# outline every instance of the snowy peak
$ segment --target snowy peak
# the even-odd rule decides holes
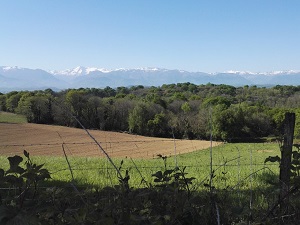
[[[84,76],[89,75],[89,74],[94,72],[107,73],[111,72],[114,70],[110,70],[102,68],[90,67],[78,66],[72,69],[60,70],[53,70],[48,72],[54,75],[67,76],[75,76],[73,77]]]
[[[79,66],[72,69],[60,70],[62,71],[54,70],[48,72],[56,76],[70,76],[75,77],[88,75],[92,73],[98,72],[102,73],[119,72],[137,71],[142,72],[149,72],[168,71],[165,69],[155,68],[149,67],[133,69],[130,69],[120,68],[112,70],[103,68],[89,67],[87,67]]]
[[[17,66],[1,66],[0,69],[0,71],[7,72],[15,70],[23,70],[25,69]]]
[[[300,73],[300,71],[294,70],[286,70],[284,71],[274,71],[267,73],[261,73],[259,74],[264,74],[272,76],[275,75],[280,75],[295,74]]]
[[[111,70],[100,68],[79,66],[72,69],[62,70],[46,71],[39,69],[33,69],[23,68],[16,66],[11,67],[7,66],[0,66],[0,92],[16,90],[34,90],[50,88],[58,89],[79,88],[103,88],[107,86],[114,88],[124,86],[140,85],[149,86],[159,86],[165,84],[190,82],[196,84],[205,84],[209,83],[218,84],[226,84],[234,86],[255,85],[265,86],[282,85],[300,85],[300,71],[290,70],[283,71],[263,72],[238,71],[232,70],[226,72],[218,73],[188,72],[183,70],[154,68],[149,67],[133,69],[125,69],[123,68]]]
[[[48,72],[54,75],[58,75],[71,76],[76,76],[87,75],[87,73],[88,75],[87,68],[81,66],[77,66],[79,67],[76,67],[72,69],[68,69],[59,71],[55,70],[54,71],[50,71]]]
[[[253,74],[257,74],[249,71],[240,71],[230,70],[225,72],[224,73],[234,74],[243,75]]]
[[[230,70],[223,73],[233,74],[242,75],[267,75],[272,76],[277,75],[294,74],[300,73],[300,71],[294,70],[287,70],[279,71],[263,72],[258,72],[244,71],[240,71]]]

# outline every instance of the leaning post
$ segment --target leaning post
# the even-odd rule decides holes
[[[281,152],[280,173],[280,194],[279,198],[281,202],[280,206],[281,210],[287,210],[288,208],[288,201],[289,203],[288,197],[290,189],[290,179],[291,161],[293,142],[294,135],[295,119],[295,113],[287,113],[285,114],[284,127],[284,136],[283,145],[281,148]]]

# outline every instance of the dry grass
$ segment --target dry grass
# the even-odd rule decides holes
[[[22,154],[24,149],[30,152],[31,155],[63,156],[62,143],[68,155],[90,157],[104,157],[104,155],[83,129],[80,129],[57,126],[33,124],[22,124],[0,123],[0,155],[7,155]],[[122,158],[126,157],[137,158],[155,158],[159,154],[170,156],[174,154],[174,139],[145,137],[123,133],[92,130],[90,132],[96,139],[111,157],[115,157]],[[208,148],[210,147],[210,141],[188,140],[176,140],[176,153],[180,154]],[[213,142],[213,146],[219,145],[219,142]]]

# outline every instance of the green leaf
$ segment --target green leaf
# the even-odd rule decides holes
[[[269,157],[265,159],[264,163],[271,162],[279,162],[280,164],[280,160],[281,160],[279,156],[269,156]]]
[[[16,173],[21,175],[22,174],[26,171],[25,170],[19,166],[14,166],[16,167],[12,167],[8,170],[7,171],[6,173],[8,174],[11,173]]]
[[[156,178],[155,177],[154,182],[161,182],[161,179]]]
[[[188,184],[192,184],[192,180],[193,180],[197,179],[194,177],[190,177],[192,178],[186,178],[186,181]]]
[[[23,152],[25,157],[28,158],[29,158],[29,154],[25,149],[24,152]]]
[[[23,183],[23,178],[14,176],[15,175],[9,175],[5,176],[5,181],[12,185],[16,187],[21,187]]]
[[[165,172],[164,170],[163,176],[166,176],[171,174],[175,171],[173,170],[166,170]]]
[[[37,166],[36,165],[35,170],[38,171],[45,165],[43,164]]]
[[[162,171],[159,171],[154,174],[151,175],[158,178],[158,179],[162,179],[163,177]]]
[[[292,151],[294,152],[292,154],[294,159],[300,159],[300,153],[296,151]]]
[[[164,181],[168,182],[169,181],[172,179],[169,177],[164,177],[163,180]]]
[[[39,172],[39,174],[36,179],[38,182],[40,180],[51,179],[51,177],[49,171],[46,169],[41,169]]]
[[[11,168],[14,167],[18,166],[23,160],[23,158],[17,155],[16,155],[12,157],[8,157],[8,158],[10,165]]]

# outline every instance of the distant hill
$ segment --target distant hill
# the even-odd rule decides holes
[[[255,73],[239,71],[232,71],[212,74],[201,72],[192,72],[177,70],[173,70],[154,68],[126,69],[121,69],[111,70],[95,68],[78,67],[71,69],[60,71],[47,71],[39,69],[32,69],[16,67],[10,67],[0,66],[0,92],[6,92],[14,90],[33,90],[50,88],[54,90],[58,90],[70,88],[88,88],[102,88],[109,86],[113,88],[121,86],[143,85],[146,86],[160,86],[164,84],[190,82],[198,85],[210,83],[217,84],[226,84],[234,86],[255,85],[263,86],[286,85],[300,85],[300,71],[280,71],[265,73]]]

